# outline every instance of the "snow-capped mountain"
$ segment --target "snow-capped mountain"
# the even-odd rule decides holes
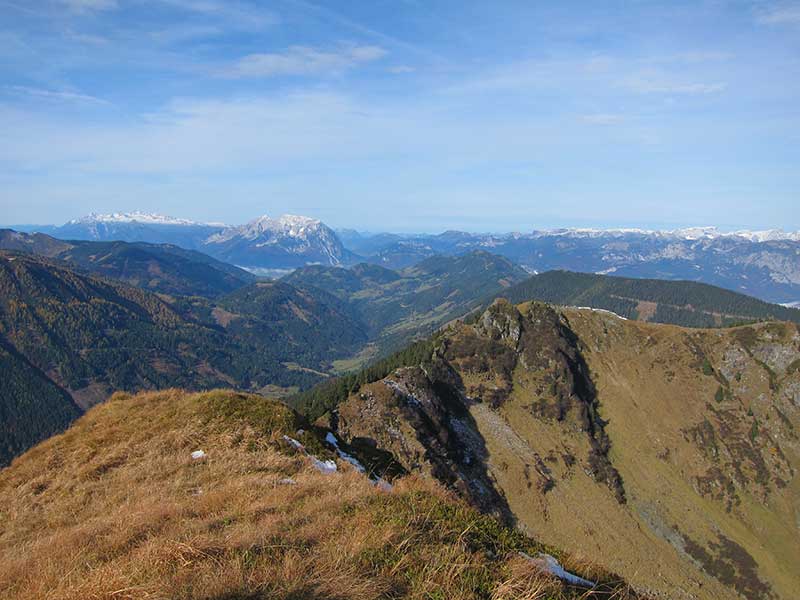
[[[536,230],[529,234],[522,234],[518,233],[508,234],[517,237],[550,237],[559,236],[577,238],[600,238],[609,237],[642,236],[668,239],[689,240],[728,238],[743,238],[753,242],[778,241],[784,240],[795,241],[800,241],[800,231],[788,232],[778,229],[756,231],[744,230],[729,232],[724,232],[713,226],[703,226],[677,229],[673,230],[654,230],[635,228],[596,229],[592,228],[569,228],[546,230]],[[502,235],[498,237],[504,238],[509,236]]]
[[[137,211],[125,213],[99,214],[93,213],[70,221],[61,226],[47,230],[46,233],[61,239],[100,241],[115,241],[161,243],[168,243],[191,249],[198,249],[204,240],[223,229],[225,225],[217,223],[204,223],[157,214]]]
[[[290,269],[313,263],[339,265],[350,261],[351,255],[342,245],[335,232],[319,220],[303,216],[287,215],[274,218],[265,215],[239,226],[229,226],[219,223],[207,223],[146,212],[131,212],[104,214],[90,214],[70,221],[59,227],[25,228],[26,231],[40,231],[63,240],[117,241],[159,243],[166,243],[204,252],[218,259],[249,268],[264,269]]]
[[[263,216],[239,226],[206,223],[142,212],[87,215],[58,227],[23,230],[44,232],[61,239],[168,243],[204,252],[220,260],[253,269],[291,269],[308,264],[345,265],[364,260],[392,268],[407,267],[435,254],[453,255],[481,249],[506,257],[532,272],[560,269],[635,277],[693,280],[713,284],[774,302],[795,302],[800,296],[800,232],[767,230],[723,232],[714,227],[693,227],[673,230],[573,228],[497,234],[479,234],[451,231],[436,235],[424,234],[401,235],[393,234],[365,235],[343,231],[348,246],[343,245],[336,233],[319,220],[301,216],[285,215],[275,218]]]
[[[243,225],[227,228],[211,236],[204,242],[203,249],[213,256],[244,267],[273,268],[291,268],[313,263],[320,263],[328,265],[340,265],[348,260],[349,254],[344,248],[334,231],[318,220],[303,216],[285,215],[275,218],[264,215]]]
[[[225,227],[225,224],[219,223],[204,223],[153,213],[149,213],[138,211],[126,213],[117,213],[103,214],[91,213],[88,215],[68,221],[65,225],[89,225],[103,223],[137,223],[155,225],[178,226],[196,226]]]
[[[800,232],[784,232],[780,230],[723,232],[713,227],[693,227],[668,231],[637,229],[558,229],[506,234],[456,234],[452,232],[435,235],[394,236],[378,247],[368,238],[349,237],[349,250],[369,257],[370,261],[390,268],[407,267],[433,254],[457,254],[480,248],[507,257],[532,272],[559,269],[634,277],[693,280],[713,284],[774,302],[791,302],[800,297]]]

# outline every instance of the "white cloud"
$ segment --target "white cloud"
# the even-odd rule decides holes
[[[523,124],[516,118],[465,121],[459,116],[411,101],[380,105],[339,93],[317,92],[246,97],[223,100],[177,100],[155,114],[114,126],[98,126],[0,104],[0,130],[16,143],[0,145],[0,164],[6,163],[15,171],[44,168],[51,172],[66,168],[70,173],[85,172],[113,174],[136,173],[200,174],[254,172],[264,174],[273,169],[301,169],[311,163],[327,165],[416,156],[425,166],[438,157],[448,163],[458,163],[464,155],[471,160],[496,160],[498,147],[508,156],[529,156],[545,150],[552,152],[555,138],[564,134],[560,124],[549,118]]]
[[[66,6],[73,12],[84,13],[107,10],[116,9],[118,6],[117,0],[60,0],[60,3]]]
[[[386,55],[386,51],[378,46],[357,46],[347,47],[338,51],[324,51],[304,46],[292,46],[282,53],[265,53],[248,55],[242,58],[231,67],[225,70],[221,75],[234,78],[253,77],[265,77],[285,75],[303,75],[336,73],[352,68],[358,64],[377,60]]]
[[[67,91],[58,91],[36,88],[25,86],[6,86],[5,89],[12,93],[48,101],[91,104],[110,104],[105,100],[89,95]]]

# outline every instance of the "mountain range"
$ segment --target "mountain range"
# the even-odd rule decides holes
[[[45,234],[0,231],[0,467],[0,518],[9,523],[0,533],[0,548],[22,548],[15,558],[0,558],[0,586],[11,586],[11,597],[36,596],[36,583],[80,597],[116,592],[137,579],[151,594],[184,594],[181,583],[159,570],[165,565],[207,565],[207,585],[221,585],[219,598],[270,597],[266,579],[254,585],[248,569],[275,566],[275,548],[288,548],[280,582],[291,562],[328,573],[334,562],[310,551],[310,538],[353,554],[345,580],[353,582],[353,564],[371,585],[414,586],[432,597],[523,598],[495,593],[499,589],[529,590],[532,565],[561,560],[580,585],[549,577],[536,584],[550,598],[588,598],[585,587],[597,582],[595,597],[788,600],[799,584],[792,559],[800,551],[796,521],[800,382],[800,312],[707,284],[558,271],[532,275],[508,258],[480,249],[430,256],[398,270],[370,263],[305,265],[277,280],[264,279],[196,250],[145,242],[61,240]],[[361,539],[377,525],[402,528],[392,542],[349,546],[344,529]],[[81,579],[62,578],[62,557],[81,555]],[[315,516],[335,505],[342,519],[321,534]],[[444,566],[466,571],[430,590]],[[275,236],[261,225],[248,234],[241,228],[233,238]],[[159,498],[152,510],[124,511],[147,498]],[[105,527],[123,521],[118,545]],[[234,587],[220,579],[220,568],[231,569]],[[287,523],[274,521],[279,495]],[[168,496],[177,512],[165,518],[163,499]],[[88,547],[120,560],[93,559]],[[113,568],[114,579],[93,572]],[[293,408],[264,396],[281,397]]]
[[[541,272],[558,269],[620,276],[698,281],[722,287],[777,303],[794,303],[800,294],[800,234],[776,231],[722,233],[712,228],[693,228],[673,231],[656,231],[632,229],[606,230],[566,229],[497,235],[483,235],[451,231],[436,235],[372,236],[345,234],[346,246],[355,253],[364,255],[369,261],[391,268],[404,267],[436,254],[452,255],[480,248],[508,258],[531,272]]]
[[[334,231],[318,220],[302,216],[284,215],[274,219],[265,215],[240,226],[229,226],[219,223],[203,223],[143,212],[92,214],[69,222],[61,226],[37,226],[17,227],[18,231],[44,233],[63,240],[144,242],[154,244],[169,244],[193,250],[198,250],[226,262],[253,269],[290,269],[313,263],[336,265],[352,262],[350,254],[341,244]]]
[[[436,234],[361,234],[352,230],[339,230],[338,234],[319,220],[289,215],[276,218],[260,217],[242,226],[228,226],[218,223],[202,223],[145,213],[93,215],[74,220],[62,226],[19,226],[18,230],[45,233],[62,240],[80,240],[166,243],[203,252],[215,258],[255,271],[290,270],[310,264],[345,266],[366,262],[392,269],[406,268],[434,255],[454,256],[476,250],[486,250],[509,259],[532,273],[559,269],[631,277],[688,280],[720,286],[771,302],[788,304],[800,302],[800,232],[784,232],[780,230],[721,232],[712,227],[699,227],[665,231],[637,229],[561,229],[502,234],[481,234],[453,231]]]

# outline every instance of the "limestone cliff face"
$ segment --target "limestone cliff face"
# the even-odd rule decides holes
[[[670,598],[792,598],[800,583],[792,557],[800,556],[800,441],[800,335],[795,325],[776,323],[724,330],[693,330],[625,321],[611,314],[587,310],[558,310],[539,304],[514,306],[499,300],[472,323],[455,323],[442,335],[429,361],[417,367],[403,368],[351,395],[329,422],[341,438],[357,447],[386,451],[405,469],[441,480],[482,509],[503,515],[523,529],[626,575],[643,590]]]
[[[511,514],[486,467],[487,449],[458,386],[458,375],[444,363],[438,362],[435,369],[416,367],[398,369],[389,377],[364,387],[341,406],[331,423],[338,435],[355,448],[375,448],[390,452],[395,460],[407,471],[426,474],[439,480],[469,499],[478,507],[508,520]]]

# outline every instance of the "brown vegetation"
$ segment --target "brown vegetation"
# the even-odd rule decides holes
[[[572,589],[534,569],[519,553],[535,554],[543,548],[530,539],[467,507],[431,482],[411,477],[396,481],[393,491],[382,491],[345,464],[336,475],[323,475],[281,440],[284,433],[298,438],[314,453],[324,457],[327,450],[294,412],[278,402],[232,392],[188,393],[174,390],[130,396],[120,394],[90,411],[66,432],[37,446],[0,473],[0,584],[4,599],[253,599],[257,598],[330,599],[414,598],[437,599],[482,598],[495,600],[596,597],[634,598],[633,594],[608,584],[603,593]],[[550,550],[568,567],[586,576],[608,581],[609,577]],[[194,450],[204,450],[205,458],[192,460]]]

